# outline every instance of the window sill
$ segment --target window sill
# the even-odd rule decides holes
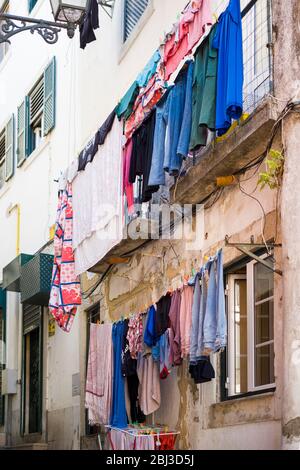
[[[238,398],[218,403],[211,405],[210,410],[209,422],[208,427],[211,428],[218,428],[243,424],[276,420],[275,397],[275,392],[267,392],[262,394]]]
[[[26,170],[35,160],[45,149],[49,144],[49,142],[50,142],[48,138],[45,138],[41,143],[26,159],[23,163],[23,164],[19,166],[19,169]]]
[[[153,0],[151,0],[149,4],[141,17],[133,30],[130,35],[127,39],[122,45],[120,50],[119,59],[118,63],[121,64],[120,63],[124,58],[129,50],[132,46],[148,21],[152,15],[154,11],[154,4]]]

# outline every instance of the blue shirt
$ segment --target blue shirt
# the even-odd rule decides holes
[[[155,73],[157,69],[157,65],[161,58],[161,55],[158,49],[153,55],[142,71],[138,76],[136,81],[141,88],[146,86],[148,82],[153,76]]]
[[[147,346],[151,347],[155,346],[158,338],[157,337],[155,325],[156,311],[155,307],[151,306],[148,313],[147,321],[145,330],[144,335],[144,342]]]
[[[213,42],[213,47],[219,50],[218,59],[217,91],[216,108],[216,128],[219,136],[225,134],[231,125],[232,119],[239,119],[243,111],[243,53],[242,28],[240,0],[230,0],[229,6],[222,14],[219,19],[215,36]]]

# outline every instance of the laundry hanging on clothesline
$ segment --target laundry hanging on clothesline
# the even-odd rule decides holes
[[[120,429],[108,426],[107,441],[106,446],[107,450],[155,450],[159,451],[174,450],[177,436],[180,432],[168,430],[168,427],[155,426],[149,427],[151,426],[131,426],[125,429]]]
[[[118,105],[107,118],[90,141],[59,179],[60,191],[72,182],[74,222],[73,253],[76,276],[94,267],[112,248],[122,240],[126,211],[131,217],[136,215],[135,204],[151,201],[152,195],[172,176],[178,177],[181,173],[183,161],[190,151],[206,145],[208,131],[217,131],[220,135],[229,128],[233,119],[238,119],[242,112],[243,65],[242,34],[240,0],[230,0],[228,7],[213,28],[208,1],[191,1],[182,14],[176,27],[166,38],[163,45],[152,57]],[[165,73],[166,65],[172,70],[172,64],[178,62],[178,75],[175,70],[170,81],[166,81]],[[135,181],[142,181],[141,191],[136,192]],[[106,215],[101,210],[110,207]],[[116,113],[121,120],[115,118]]]
[[[73,233],[73,215],[72,192],[72,184],[68,182],[66,188],[59,192],[59,196],[56,222],[54,240],[54,263],[53,267],[49,305],[49,311],[56,321],[59,327],[66,332],[70,331],[79,305],[81,305],[80,279],[75,272],[75,263],[72,245]]]
[[[86,391],[86,405],[91,422],[114,427],[124,429],[131,423],[144,423],[147,416],[159,410],[161,403],[161,380],[167,380],[174,367],[180,366],[186,359],[189,363],[189,372],[196,384],[208,382],[215,378],[215,372],[209,356],[224,349],[227,343],[227,330],[225,308],[225,297],[223,281],[223,266],[222,249],[215,256],[210,258],[200,271],[179,289],[169,291],[143,313],[138,313],[114,323],[109,331],[105,325],[92,325],[90,341]],[[107,359],[107,355],[111,349],[110,344],[112,344],[113,360]],[[106,338],[100,347],[100,338],[110,334],[110,339]],[[99,406],[98,412],[94,407]],[[107,351],[103,352],[104,346]],[[109,399],[112,395],[111,404]]]

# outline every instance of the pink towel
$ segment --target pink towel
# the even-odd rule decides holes
[[[99,325],[95,324],[90,324],[90,344],[89,349],[85,404],[88,409],[88,416],[89,422],[93,425],[105,425],[109,424],[111,409],[112,393],[113,359],[112,332],[112,324]]]

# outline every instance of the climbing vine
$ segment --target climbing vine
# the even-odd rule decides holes
[[[284,153],[273,149],[271,149],[265,162],[265,172],[260,173],[259,176],[258,184],[261,190],[268,186],[271,190],[278,189],[281,185],[283,175],[284,167]]]

